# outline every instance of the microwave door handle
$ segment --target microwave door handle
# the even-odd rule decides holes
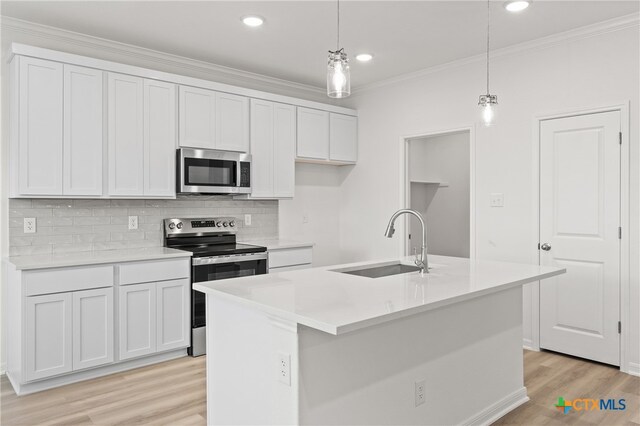
[[[235,162],[236,174],[236,180],[235,185],[236,187],[240,187],[241,185],[241,171],[242,169],[240,160]]]

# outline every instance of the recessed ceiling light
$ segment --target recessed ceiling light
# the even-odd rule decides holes
[[[529,7],[531,2],[530,0],[512,0],[504,3],[504,5],[505,9],[511,12],[519,12]]]
[[[251,15],[253,16],[247,16],[242,19],[242,22],[246,25],[250,27],[258,27],[260,26],[264,23],[264,19],[258,16],[257,16]]]
[[[356,55],[356,59],[361,62],[366,62],[370,61],[373,57],[373,55],[371,54],[366,53],[363,53]]]

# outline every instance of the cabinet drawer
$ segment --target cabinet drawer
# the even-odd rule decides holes
[[[272,250],[269,251],[269,268],[277,268],[297,265],[312,264],[312,247],[303,247],[301,248],[296,248]]]
[[[177,279],[190,277],[190,258],[181,258],[179,259],[161,260],[157,261],[139,262],[126,263],[119,265],[119,285],[125,285],[139,283]]]
[[[270,266],[269,271],[270,274],[275,273],[299,270],[311,268],[313,266],[310,264],[303,264],[299,265],[289,266],[277,267],[274,268]]]
[[[113,265],[105,265],[103,266],[80,267],[68,268],[61,268],[30,271],[24,273],[24,279],[26,296],[33,296],[38,295],[73,291],[104,287],[113,286],[114,278]]]

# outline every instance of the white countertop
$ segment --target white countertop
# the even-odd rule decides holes
[[[338,265],[193,284],[193,288],[213,296],[229,299],[280,318],[336,335],[425,311],[475,298],[564,273],[565,269],[532,265],[490,261],[474,261],[467,259],[431,255],[429,259],[431,268],[430,273],[423,276],[416,272],[377,278],[371,278],[341,273],[332,270],[377,264],[394,260],[361,262],[345,265]],[[411,264],[413,258],[405,258],[402,263]]]
[[[181,257],[191,257],[191,252],[161,247],[96,251],[68,253],[60,254],[34,255],[18,256],[8,257],[7,261],[15,266],[18,270],[28,270],[52,268],[123,262],[153,260]]]
[[[295,248],[306,247],[310,247],[314,246],[314,242],[290,240],[286,239],[273,238],[273,239],[240,240],[239,243],[243,243],[267,247],[267,250],[273,250]]]

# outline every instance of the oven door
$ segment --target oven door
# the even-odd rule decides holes
[[[177,179],[178,185],[177,191],[181,193],[250,193],[250,156],[246,154],[209,150],[185,149],[178,149]]]
[[[266,274],[268,270],[268,254],[265,252],[261,253],[203,258],[192,258],[192,282],[201,282],[257,275]],[[206,325],[206,298],[205,294],[194,290],[192,293],[192,328],[202,327]]]

